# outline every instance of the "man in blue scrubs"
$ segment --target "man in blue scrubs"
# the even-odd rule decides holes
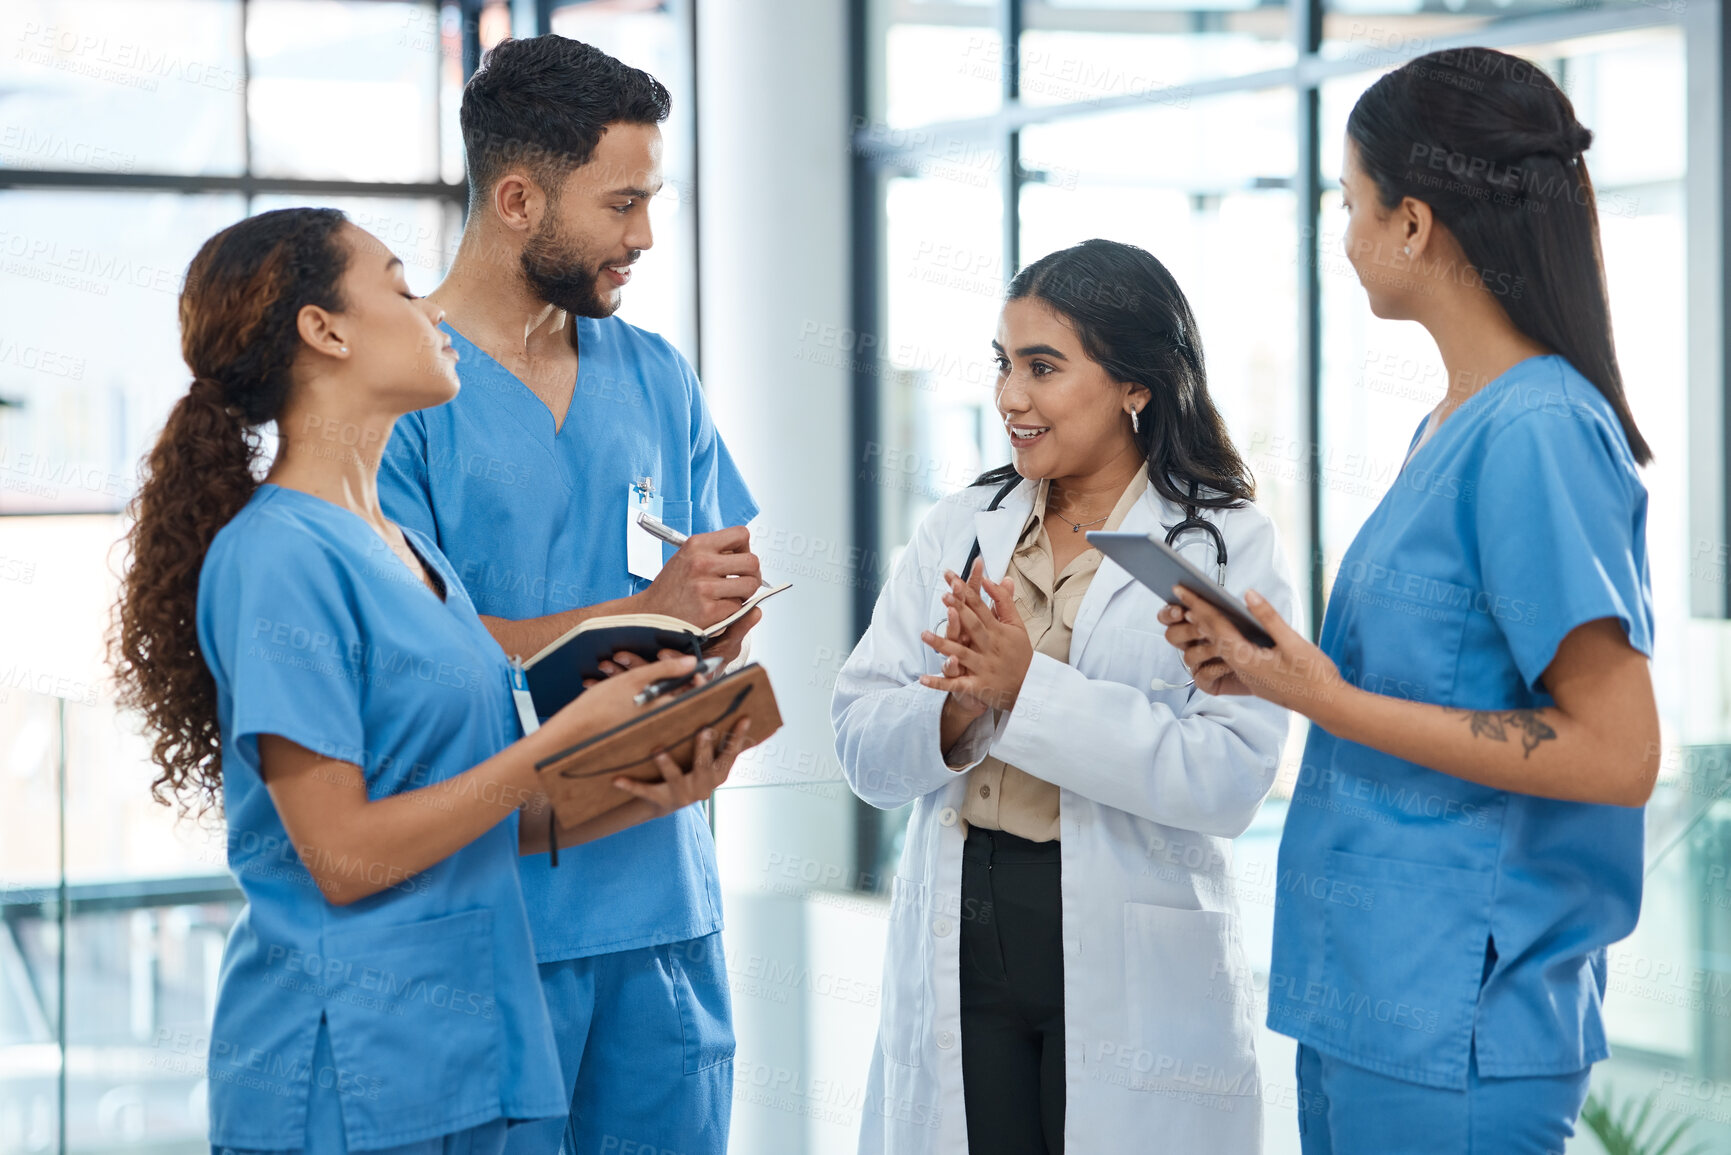
[[[662,183],[660,122],[668,115],[669,95],[655,79],[575,40],[544,36],[497,45],[466,87],[461,112],[470,181],[469,217],[451,272],[431,298],[446,310],[463,389],[455,401],[400,419],[380,471],[381,498],[389,516],[432,537],[451,561],[490,631],[507,653],[527,657],[588,616],[659,611],[706,627],[738,609],[760,582],[745,525],[758,511],[711,419],[693,369],[666,340],[613,317],[634,261],[653,242],[646,208]],[[507,1150],[524,1155],[565,1151],[724,1152],[730,1115],[734,1037],[720,938],[722,923],[713,840],[702,813],[690,809],[561,854],[556,869],[544,855],[521,860],[523,889],[571,1106],[570,1119],[513,1127]],[[627,523],[643,507],[693,539],[670,554]],[[732,658],[760,610],[733,627],[721,653]]]

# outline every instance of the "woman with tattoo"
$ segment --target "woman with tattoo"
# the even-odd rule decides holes
[[[1401,472],[1342,559],[1317,646],[1309,643],[1253,592],[1245,599],[1277,644],[1259,649],[1206,603],[1190,595],[1160,615],[1202,690],[1254,695],[1304,713],[1312,723],[1280,850],[1268,1026],[1298,1039],[1299,1117],[1305,1155],[1562,1151],[1585,1096],[1592,1063],[1608,1055],[1602,1018],[1607,948],[1635,927],[1641,894],[1643,814],[1659,765],[1659,724],[1648,664],[1654,629],[1644,536],[1647,495],[1636,469],[1652,458],[1627,405],[1612,341],[1592,188],[1583,154],[1592,138],[1561,91],[1532,64],[1487,49],[1428,54],[1383,77],[1360,98],[1348,122],[1343,180],[1347,252],[1377,316],[1424,324],[1448,369],[1449,391],[1414,436]]]

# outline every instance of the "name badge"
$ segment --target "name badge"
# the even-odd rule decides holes
[[[646,512],[657,519],[661,518],[663,503],[661,496],[655,493],[652,479],[645,477],[628,488],[625,522],[628,573],[645,580],[652,581],[661,573],[663,565],[663,543],[645,530],[637,521],[639,513]]]
[[[536,732],[540,727],[539,719],[522,665],[514,658],[509,660],[510,682],[513,699],[522,728],[525,736]]]

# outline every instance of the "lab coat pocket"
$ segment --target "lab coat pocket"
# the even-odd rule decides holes
[[[323,981],[324,1007],[350,1141],[381,1140],[447,1123],[451,1131],[481,1110],[499,1106],[503,1034],[495,1001],[492,911],[480,909],[407,924],[343,926],[327,931],[323,938]]]
[[[1438,1086],[1464,1086],[1495,885],[1495,872],[1332,851],[1327,858],[1328,879],[1310,882],[1324,907],[1326,981],[1313,994],[1324,1035],[1345,1050],[1346,1056],[1400,1077]]]
[[[924,886],[899,875],[893,880],[890,916],[882,979],[882,1005],[879,1033],[879,1046],[885,1058],[908,1067],[920,1067],[923,1045],[930,1028],[926,993],[934,978],[928,924],[930,915]]]
[[[1125,903],[1126,1025],[1130,1052],[1103,1056],[1110,1075],[1115,1068],[1131,1086],[1147,1090],[1230,1096],[1257,1093],[1251,989],[1235,916],[1224,912],[1182,909],[1139,903]]]
[[[1130,686],[1147,695],[1153,691],[1164,690],[1166,682],[1183,683],[1188,679],[1179,652],[1166,642],[1162,634],[1131,628],[1103,628],[1098,641],[1105,651],[1096,676]],[[1156,679],[1162,683],[1157,686],[1153,684]]]

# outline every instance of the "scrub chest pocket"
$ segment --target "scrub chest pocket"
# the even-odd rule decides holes
[[[1471,598],[1470,589],[1457,583],[1395,572],[1350,556],[1342,563],[1331,597],[1346,607],[1342,623],[1342,651],[1360,656],[1357,668],[1343,668],[1340,673],[1352,683],[1371,692],[1406,700],[1445,704],[1453,701]]]

